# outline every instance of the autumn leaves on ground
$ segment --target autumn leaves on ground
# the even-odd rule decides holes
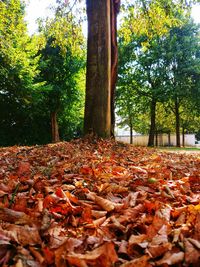
[[[111,141],[83,139],[51,145],[28,147],[0,148],[0,266],[55,266],[60,267],[69,266],[86,267],[94,266],[99,267],[120,266],[124,267],[177,266],[200,266],[200,153],[191,154],[162,152],[151,149],[135,147]]]

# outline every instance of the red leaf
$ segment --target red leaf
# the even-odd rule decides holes
[[[45,261],[48,262],[46,263],[50,265],[54,263],[55,255],[53,251],[51,251],[48,247],[44,247],[46,248],[43,248],[43,252],[45,259]]]

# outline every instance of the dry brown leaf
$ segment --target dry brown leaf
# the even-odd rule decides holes
[[[176,226],[180,226],[184,224],[185,224],[186,220],[186,214],[184,211],[183,214],[182,212],[176,221],[175,224]]]
[[[105,215],[104,217],[102,217],[93,221],[92,223],[88,224],[85,225],[86,228],[93,228],[100,227],[106,220],[107,219]]]
[[[139,258],[135,259],[121,265],[121,267],[149,267],[153,266],[147,261],[149,260],[149,256],[145,256],[147,255],[143,256]]]
[[[103,188],[102,192],[107,193],[111,192],[111,193],[115,194],[115,193],[117,194],[124,193],[128,191],[128,189],[129,188],[125,187],[115,184],[112,184],[108,185],[104,190]]]
[[[192,238],[187,238],[187,240],[191,243],[198,249],[200,249],[200,241],[197,240]]]
[[[147,174],[148,173],[146,169],[136,166],[131,166],[130,168],[132,172],[136,173],[140,173]]]
[[[185,262],[188,264],[196,263],[194,264],[200,263],[200,250],[196,248],[191,240],[185,239],[184,238],[185,254]]]
[[[139,215],[143,213],[145,209],[143,205],[141,204],[138,205],[133,208],[128,208],[124,210],[122,210],[122,215],[119,216],[118,220],[121,224],[125,222],[135,221],[135,220]]]
[[[147,235],[146,234],[142,234],[140,235],[131,235],[128,241],[129,245],[138,244],[139,246],[139,244],[144,242],[147,238]]]
[[[160,227],[163,227],[163,225],[167,225],[167,221],[165,219],[161,218],[158,216],[154,216],[152,224],[147,228],[147,234],[148,238],[152,238],[157,235],[158,231],[162,228]]]
[[[181,226],[180,228],[174,229],[173,234],[173,239],[172,243],[174,243],[178,241],[179,239],[182,228]]]
[[[158,245],[163,244],[168,242],[168,229],[167,225],[163,225],[158,232],[158,234],[152,238],[152,240],[150,244],[153,245]]]
[[[198,240],[200,240],[200,212],[198,212],[196,218],[195,223],[195,227],[194,225],[195,229],[193,230],[195,230],[194,234],[194,238]]]
[[[74,253],[67,256],[66,255],[66,260],[71,264],[78,267],[82,266],[86,266],[103,267],[109,267],[113,265],[114,263],[118,261],[118,257],[116,253],[114,248],[114,244],[110,242],[106,242],[106,243],[90,252],[89,252],[85,254],[78,254]],[[78,265],[81,264],[83,265]],[[88,262],[88,266],[87,264]]]
[[[9,231],[17,237],[16,241],[20,244],[24,246],[29,245],[33,246],[31,245],[41,244],[42,242],[40,237],[39,232],[37,228],[30,227],[26,225],[27,226],[10,225],[6,227],[7,229],[7,231]]]
[[[124,240],[122,240],[119,245],[118,253],[128,254],[127,248],[128,244],[128,242]]]
[[[157,210],[155,214],[156,216],[160,216],[158,217],[165,219],[168,223],[170,220],[172,208],[168,205],[166,205],[166,206]]]
[[[172,265],[176,264],[180,263],[179,264],[183,262],[184,258],[184,252],[181,251],[177,253],[169,252],[167,252],[161,260],[157,261],[156,260],[156,265],[159,266],[163,265],[164,264]]]
[[[115,227],[113,228],[119,229],[124,232],[126,232],[126,227],[120,223],[116,217],[115,216],[111,216],[110,218],[110,222],[111,220],[112,224],[110,224],[110,227]]]
[[[92,216],[98,219],[99,218],[104,217],[107,213],[107,211],[102,211],[92,210],[91,212]]]
[[[150,244],[148,248],[146,250],[147,254],[152,258],[156,258],[161,256],[168,251],[170,251],[172,248],[172,244],[170,243],[162,243],[164,244],[156,245],[152,245]]]
[[[0,208],[0,220],[7,222],[18,224],[25,224],[32,225],[36,222],[32,218],[23,212],[17,211],[11,210],[13,209],[4,208]]]
[[[115,209],[115,207],[114,203],[108,200],[98,196],[94,193],[91,192],[87,194],[88,199],[91,199],[92,200],[98,205],[106,211],[110,212],[111,211]]]
[[[130,192],[127,197],[126,197],[124,201],[127,206],[134,207],[136,204],[137,199],[139,194],[139,192]]]
[[[36,259],[40,264],[43,264],[45,260],[43,256],[41,254],[37,249],[33,247],[29,247],[29,249]]]

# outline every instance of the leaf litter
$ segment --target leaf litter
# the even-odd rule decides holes
[[[110,140],[102,140],[89,137],[89,138],[41,146],[0,148],[0,266],[32,267],[45,266],[105,267],[114,266],[130,267],[173,266],[200,266],[200,153],[190,154],[166,152],[123,144]]]

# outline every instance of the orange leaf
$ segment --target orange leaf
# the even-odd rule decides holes
[[[30,175],[30,166],[31,166],[29,162],[20,162],[18,167],[18,171],[17,172],[18,176],[22,176],[26,175],[26,176]]]

